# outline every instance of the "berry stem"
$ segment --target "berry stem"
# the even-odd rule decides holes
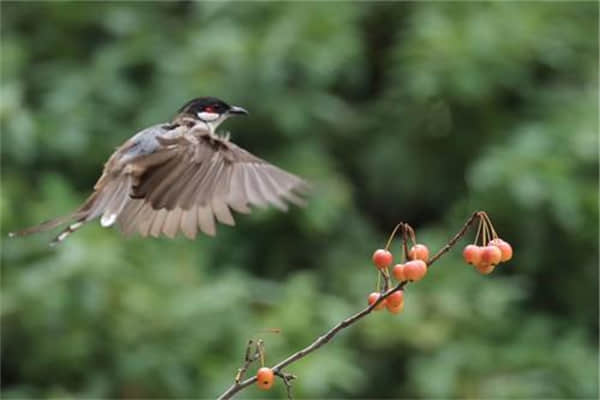
[[[403,257],[403,262],[406,262],[408,259],[408,243],[407,224],[403,223],[403,251],[404,249],[403,253],[404,259]]]
[[[490,218],[488,214],[486,212],[482,212],[482,213],[488,224],[491,230],[492,234],[492,238],[494,239],[498,238],[498,236],[494,228]]]
[[[384,249],[389,251],[389,248],[394,237],[398,229],[401,227],[402,223],[398,223],[400,224],[397,224],[389,237],[385,247],[386,248]]]
[[[384,286],[383,290],[386,291],[390,288],[391,285],[389,272],[387,268],[385,269],[380,271],[383,276],[384,280]]]
[[[259,354],[260,359],[261,367],[264,367],[264,341],[261,339],[260,338],[257,342],[257,347]]]
[[[405,229],[407,229],[410,234],[410,238],[413,246],[417,244],[416,239],[416,235],[414,229],[407,223],[405,223]]]
[[[481,232],[482,224],[483,223],[481,217],[479,217],[479,221],[477,231],[474,242],[473,244],[476,245],[479,238]]]

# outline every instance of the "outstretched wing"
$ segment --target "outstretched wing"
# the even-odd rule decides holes
[[[124,233],[131,234],[137,231],[143,236],[163,234],[173,238],[180,229],[187,237],[194,238],[199,230],[211,236],[216,233],[215,220],[228,225],[235,225],[230,209],[243,213],[250,213],[250,206],[264,207],[273,206],[285,211],[289,203],[304,205],[302,196],[308,192],[309,186],[305,181],[255,156],[225,139],[207,135],[188,139],[159,139],[170,156],[165,162],[147,167],[135,178],[130,199],[116,219]]]

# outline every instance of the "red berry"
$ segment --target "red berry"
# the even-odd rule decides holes
[[[499,238],[498,238],[491,240],[488,245],[492,245],[497,247],[500,249],[501,253],[501,262],[509,261],[512,258],[513,252],[511,245],[507,242]]]
[[[376,292],[372,292],[368,297],[368,304],[371,305],[375,303],[379,298],[380,297],[380,293]],[[387,298],[374,307],[374,310],[381,310],[386,304],[386,302]]]
[[[465,247],[463,251],[463,256],[465,260],[468,264],[476,265],[480,262],[481,258],[482,248],[479,246],[475,246],[477,245],[470,244]]]
[[[257,385],[260,389],[264,390],[268,390],[272,387],[274,380],[274,374],[271,368],[263,367],[258,370],[256,377],[257,377]]]
[[[404,300],[403,292],[402,290],[398,290],[389,295],[385,300],[386,300],[386,305],[388,308],[394,308],[399,306],[403,304]]]
[[[476,270],[482,274],[486,275],[491,273],[495,269],[495,265],[489,264],[479,264],[475,266]]]
[[[418,259],[422,260],[426,262],[428,260],[429,256],[429,252],[428,247],[422,244],[414,244],[416,245],[412,246],[409,252],[409,258],[414,260]]]
[[[482,248],[481,257],[480,263],[487,265],[494,265],[498,264],[501,260],[502,256],[501,250],[497,247],[493,245],[489,245]]]
[[[392,253],[387,250],[383,249],[379,249],[374,252],[374,253],[372,257],[374,263],[376,267],[380,269],[384,269],[388,267],[392,264]]]
[[[389,305],[386,305],[388,312],[392,313],[393,314],[397,314],[403,311],[404,305],[404,301],[397,306],[393,307],[388,304]]]
[[[407,280],[414,281],[418,281],[422,279],[426,275],[427,271],[427,267],[426,263],[422,260],[413,260],[404,264],[403,272]]]
[[[407,280],[407,279],[404,272],[404,264],[397,264],[392,268],[392,273],[397,280],[401,282]]]

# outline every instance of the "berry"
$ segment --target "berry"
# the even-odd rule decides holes
[[[428,247],[422,244],[417,244],[413,246],[412,246],[409,252],[409,258],[414,260],[419,259],[426,262],[428,260],[429,256],[429,252]]]
[[[380,297],[380,293],[376,292],[372,292],[368,297],[368,304],[371,305],[375,303],[379,298]],[[381,310],[386,304],[386,302],[387,298],[374,307],[374,310]]]
[[[489,245],[482,248],[481,257],[480,263],[487,265],[494,265],[498,264],[501,260],[502,254],[501,250],[497,247],[493,245]]]
[[[427,271],[427,267],[426,263],[422,260],[413,260],[404,264],[403,272],[407,280],[416,281],[420,280],[426,275]]]
[[[495,267],[495,265],[489,264],[479,264],[475,266],[475,267],[479,273],[486,275],[489,274],[494,271]]]
[[[397,314],[403,311],[404,305],[404,301],[397,306],[393,307],[388,304],[386,304],[386,305],[388,312],[392,313],[393,314]]]
[[[386,300],[386,305],[388,308],[394,308],[399,306],[403,304],[404,300],[403,292],[402,290],[398,290],[389,295],[385,300]]]
[[[401,282],[407,280],[407,279],[404,272],[404,264],[397,264],[392,268],[392,273],[397,280]]]
[[[488,245],[492,245],[497,247],[500,249],[501,253],[501,262],[509,261],[512,258],[513,252],[511,245],[507,242],[499,238],[498,238],[491,240]]]
[[[477,245],[470,244],[465,247],[463,251],[463,256],[465,260],[468,264],[476,265],[480,263],[481,258],[482,248],[479,246],[475,246]]]
[[[383,249],[379,249],[374,252],[374,253],[372,257],[374,263],[376,267],[380,269],[384,269],[388,267],[392,264],[392,258],[393,260],[392,253],[387,250]]]
[[[264,390],[268,390],[272,387],[274,380],[274,374],[271,368],[263,367],[258,370],[256,377],[257,377],[257,385],[260,389]]]

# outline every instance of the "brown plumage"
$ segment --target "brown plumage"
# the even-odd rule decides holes
[[[18,236],[52,229],[66,223],[70,224],[54,239],[53,244],[60,242],[86,223],[100,217],[102,226],[107,227],[116,224],[125,235],[139,234],[143,237],[149,236],[158,237],[162,235],[173,239],[180,231],[188,238],[195,238],[199,231],[211,236],[216,234],[216,221],[228,225],[235,225],[231,210],[241,213],[249,213],[252,206],[263,207],[272,206],[287,212],[289,202],[301,206],[305,204],[304,196],[310,188],[305,181],[257,157],[214,133],[217,126],[230,115],[247,113],[242,108],[230,106],[215,98],[200,98],[189,101],[171,123],[155,125],[140,132],[123,144],[108,160],[91,196],[73,213],[12,234]]]

